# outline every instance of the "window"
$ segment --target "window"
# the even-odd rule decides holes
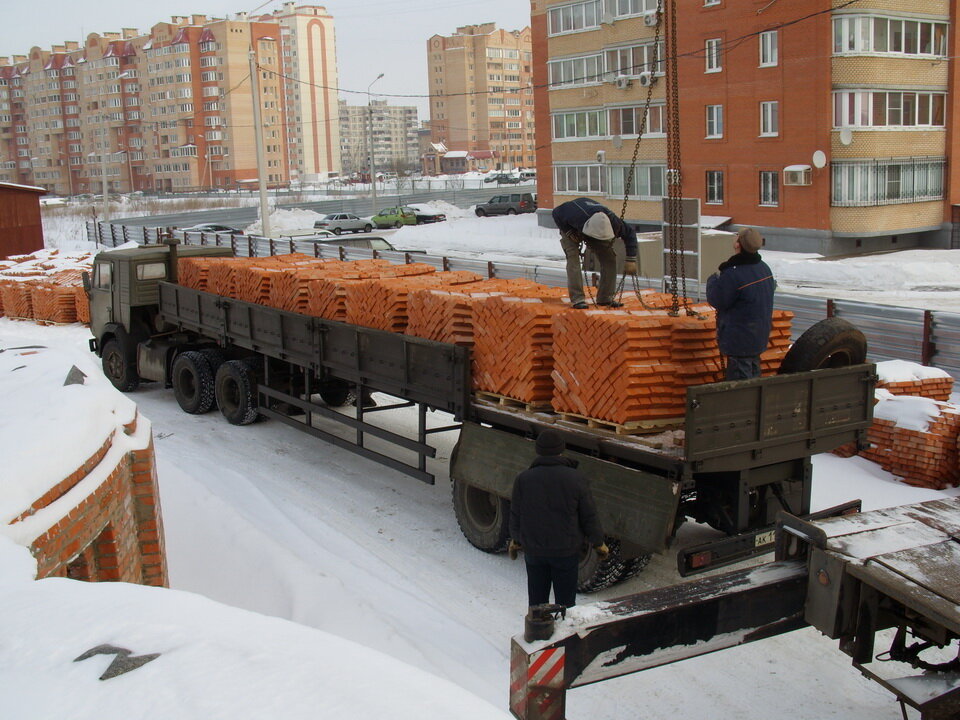
[[[939,93],[892,92],[860,90],[834,92],[834,127],[943,127],[945,123],[945,94]]]
[[[774,30],[761,32],[759,37],[760,57],[760,67],[776,66],[778,63],[778,31]]]
[[[629,197],[654,200],[658,200],[666,195],[666,167],[662,165],[636,165],[629,193]],[[609,170],[609,195],[620,197],[626,196],[626,189],[630,168],[626,166],[611,166]]]
[[[616,17],[624,17],[632,15],[637,15],[658,10],[658,4],[657,0],[615,0],[614,10]]]
[[[602,68],[602,55],[593,55],[584,57],[553,61],[548,65],[551,87],[573,86],[599,82]]]
[[[760,102],[760,136],[777,136],[779,133],[779,103],[775,101]]]
[[[605,192],[605,174],[601,165],[566,166],[559,165],[554,167],[554,188],[556,193],[568,193],[599,194]]]
[[[706,204],[723,204],[724,200],[724,175],[723,171],[714,170],[706,171]]]
[[[610,135],[637,135],[642,131],[645,136],[665,133],[664,118],[665,105],[651,105],[644,125],[643,107],[611,108],[609,112]]]
[[[166,264],[162,263],[150,263],[138,264],[136,267],[137,280],[166,279]]]
[[[111,288],[112,270],[112,266],[108,263],[97,263],[94,267],[94,279],[93,286],[98,289],[108,290]]]
[[[718,72],[722,70],[720,50],[720,46],[721,40],[718,38],[706,40],[705,47],[705,53],[706,65],[705,72],[709,73],[714,72]]]
[[[909,19],[855,15],[844,15],[833,19],[833,49],[835,54],[883,53],[928,56],[945,56],[947,52],[947,40],[948,22],[920,21]]]
[[[706,105],[706,138],[723,138],[723,105]]]
[[[923,158],[900,158],[858,161],[834,161],[831,166],[832,185],[831,204],[838,207],[870,206],[939,200],[944,198],[944,175],[946,160],[941,157]]]
[[[663,59],[663,42],[656,44],[651,42],[635,46],[607,49],[604,54],[606,72],[621,76],[635,76],[643,72],[664,73]]]
[[[591,110],[557,114],[553,116],[553,139],[558,139],[598,137],[607,135],[607,119],[606,112],[602,110]]]
[[[594,29],[599,26],[602,13],[601,0],[587,0],[589,1],[558,7],[550,8],[548,14],[549,31],[550,35]]]
[[[779,171],[760,171],[759,176],[760,185],[759,204],[763,206],[779,206]]]

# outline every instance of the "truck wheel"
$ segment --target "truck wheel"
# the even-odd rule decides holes
[[[200,351],[186,351],[177,356],[172,369],[172,384],[177,402],[184,411],[191,414],[202,414],[208,412],[212,407],[215,399],[214,394],[214,376],[207,359]]]
[[[840,318],[832,317],[818,322],[805,331],[792,346],[781,362],[778,374],[786,374],[824,368],[844,367],[866,362],[867,342],[862,332],[850,323]]]
[[[215,397],[222,415],[233,425],[247,425],[255,421],[258,417],[257,406],[257,387],[255,374],[251,367],[243,360],[231,360],[222,364],[217,372],[215,379]]]
[[[139,387],[140,381],[135,365],[128,360],[119,341],[111,338],[104,346],[101,357],[103,371],[114,387],[122,392],[132,392]]]
[[[485,552],[492,553],[502,552],[506,549],[509,538],[509,522],[510,502],[506,499],[461,481],[454,479],[452,492],[455,514],[462,533],[473,546]]]
[[[594,592],[609,587],[621,579],[624,569],[624,563],[620,555],[620,541],[607,536],[606,543],[610,552],[606,559],[600,560],[595,550],[590,546],[582,555],[579,566],[577,591],[585,593]]]
[[[648,565],[652,555],[646,554],[637,557],[628,559],[623,561],[623,569],[618,581],[625,581],[637,575]]]
[[[332,381],[324,384],[318,393],[326,405],[333,407],[342,407],[352,404],[355,400],[356,396],[348,382],[342,381]]]

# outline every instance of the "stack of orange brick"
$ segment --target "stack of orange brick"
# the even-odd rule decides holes
[[[895,360],[877,363],[878,387],[886,390],[895,395],[903,395],[925,397],[944,402],[949,401],[953,390],[953,378],[944,370],[906,361]]]
[[[952,404],[919,397],[895,396],[884,390],[878,390],[874,421],[867,433],[869,446],[859,454],[877,463],[884,469],[903,479],[906,484],[935,489],[943,489],[960,483],[960,458],[958,454],[958,438],[960,434],[960,408]]]
[[[412,291],[428,288],[447,289],[470,285],[479,281],[481,277],[471,272],[432,272],[432,266],[427,266],[431,270],[415,276],[409,275],[397,278],[383,278],[355,284],[346,289],[346,322],[387,331],[402,333],[407,329],[409,314],[409,296]]]
[[[384,275],[391,276],[393,266],[389,261],[380,259],[354,261],[343,263],[343,267],[332,270],[329,277],[320,277],[309,281],[307,314],[335,321],[345,322],[347,315],[346,296],[348,288],[372,279],[378,279]]]
[[[6,282],[0,289],[5,316],[16,319],[33,319],[32,290],[33,284],[25,281]]]
[[[544,299],[491,296],[476,307],[474,329],[473,379],[475,389],[509,397],[527,403],[549,403],[553,395],[553,381],[551,375],[554,364],[554,319],[563,313],[571,312],[567,303],[551,298]]]

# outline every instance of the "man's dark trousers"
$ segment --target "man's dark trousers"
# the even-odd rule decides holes
[[[528,600],[530,606],[550,603],[550,590],[552,585],[556,604],[572,608],[576,603],[576,590],[578,578],[579,555],[564,557],[550,557],[525,555],[528,586]]]

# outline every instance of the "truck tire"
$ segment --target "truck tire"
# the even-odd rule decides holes
[[[605,541],[610,552],[606,559],[601,560],[593,548],[589,546],[581,556],[578,574],[578,584],[577,591],[585,593],[594,592],[608,587],[616,583],[622,578],[624,570],[624,562],[621,558],[621,549],[619,540],[607,536]]]
[[[249,425],[258,418],[257,403],[257,386],[255,373],[248,363],[242,360],[230,360],[221,365],[215,377],[215,397],[220,410],[229,423],[236,425]]]
[[[342,381],[332,381],[324,384],[318,393],[326,405],[333,407],[341,407],[354,404],[356,396],[349,383]]]
[[[482,551],[490,553],[500,553],[506,549],[509,539],[509,524],[510,502],[506,499],[461,481],[454,479],[452,483],[453,502],[456,518],[462,532],[470,544]]]
[[[646,554],[640,556],[628,559],[623,561],[623,569],[617,582],[627,580],[637,575],[649,564],[652,554]]]
[[[173,364],[172,371],[172,384],[177,402],[184,411],[191,414],[202,414],[208,412],[213,406],[215,400],[214,381],[214,376],[207,359],[200,351],[187,351],[178,355]]]
[[[119,340],[111,339],[105,343],[101,356],[103,372],[117,390],[124,392],[132,392],[139,387],[140,381],[135,364],[130,362]]]
[[[215,376],[219,368],[227,359],[226,355],[222,349],[218,347],[209,347],[199,351],[207,361],[214,376]]]
[[[862,332],[850,323],[840,318],[832,317],[818,322],[805,331],[792,346],[781,362],[778,374],[786,374],[818,369],[844,367],[865,362],[867,351],[867,342]]]

